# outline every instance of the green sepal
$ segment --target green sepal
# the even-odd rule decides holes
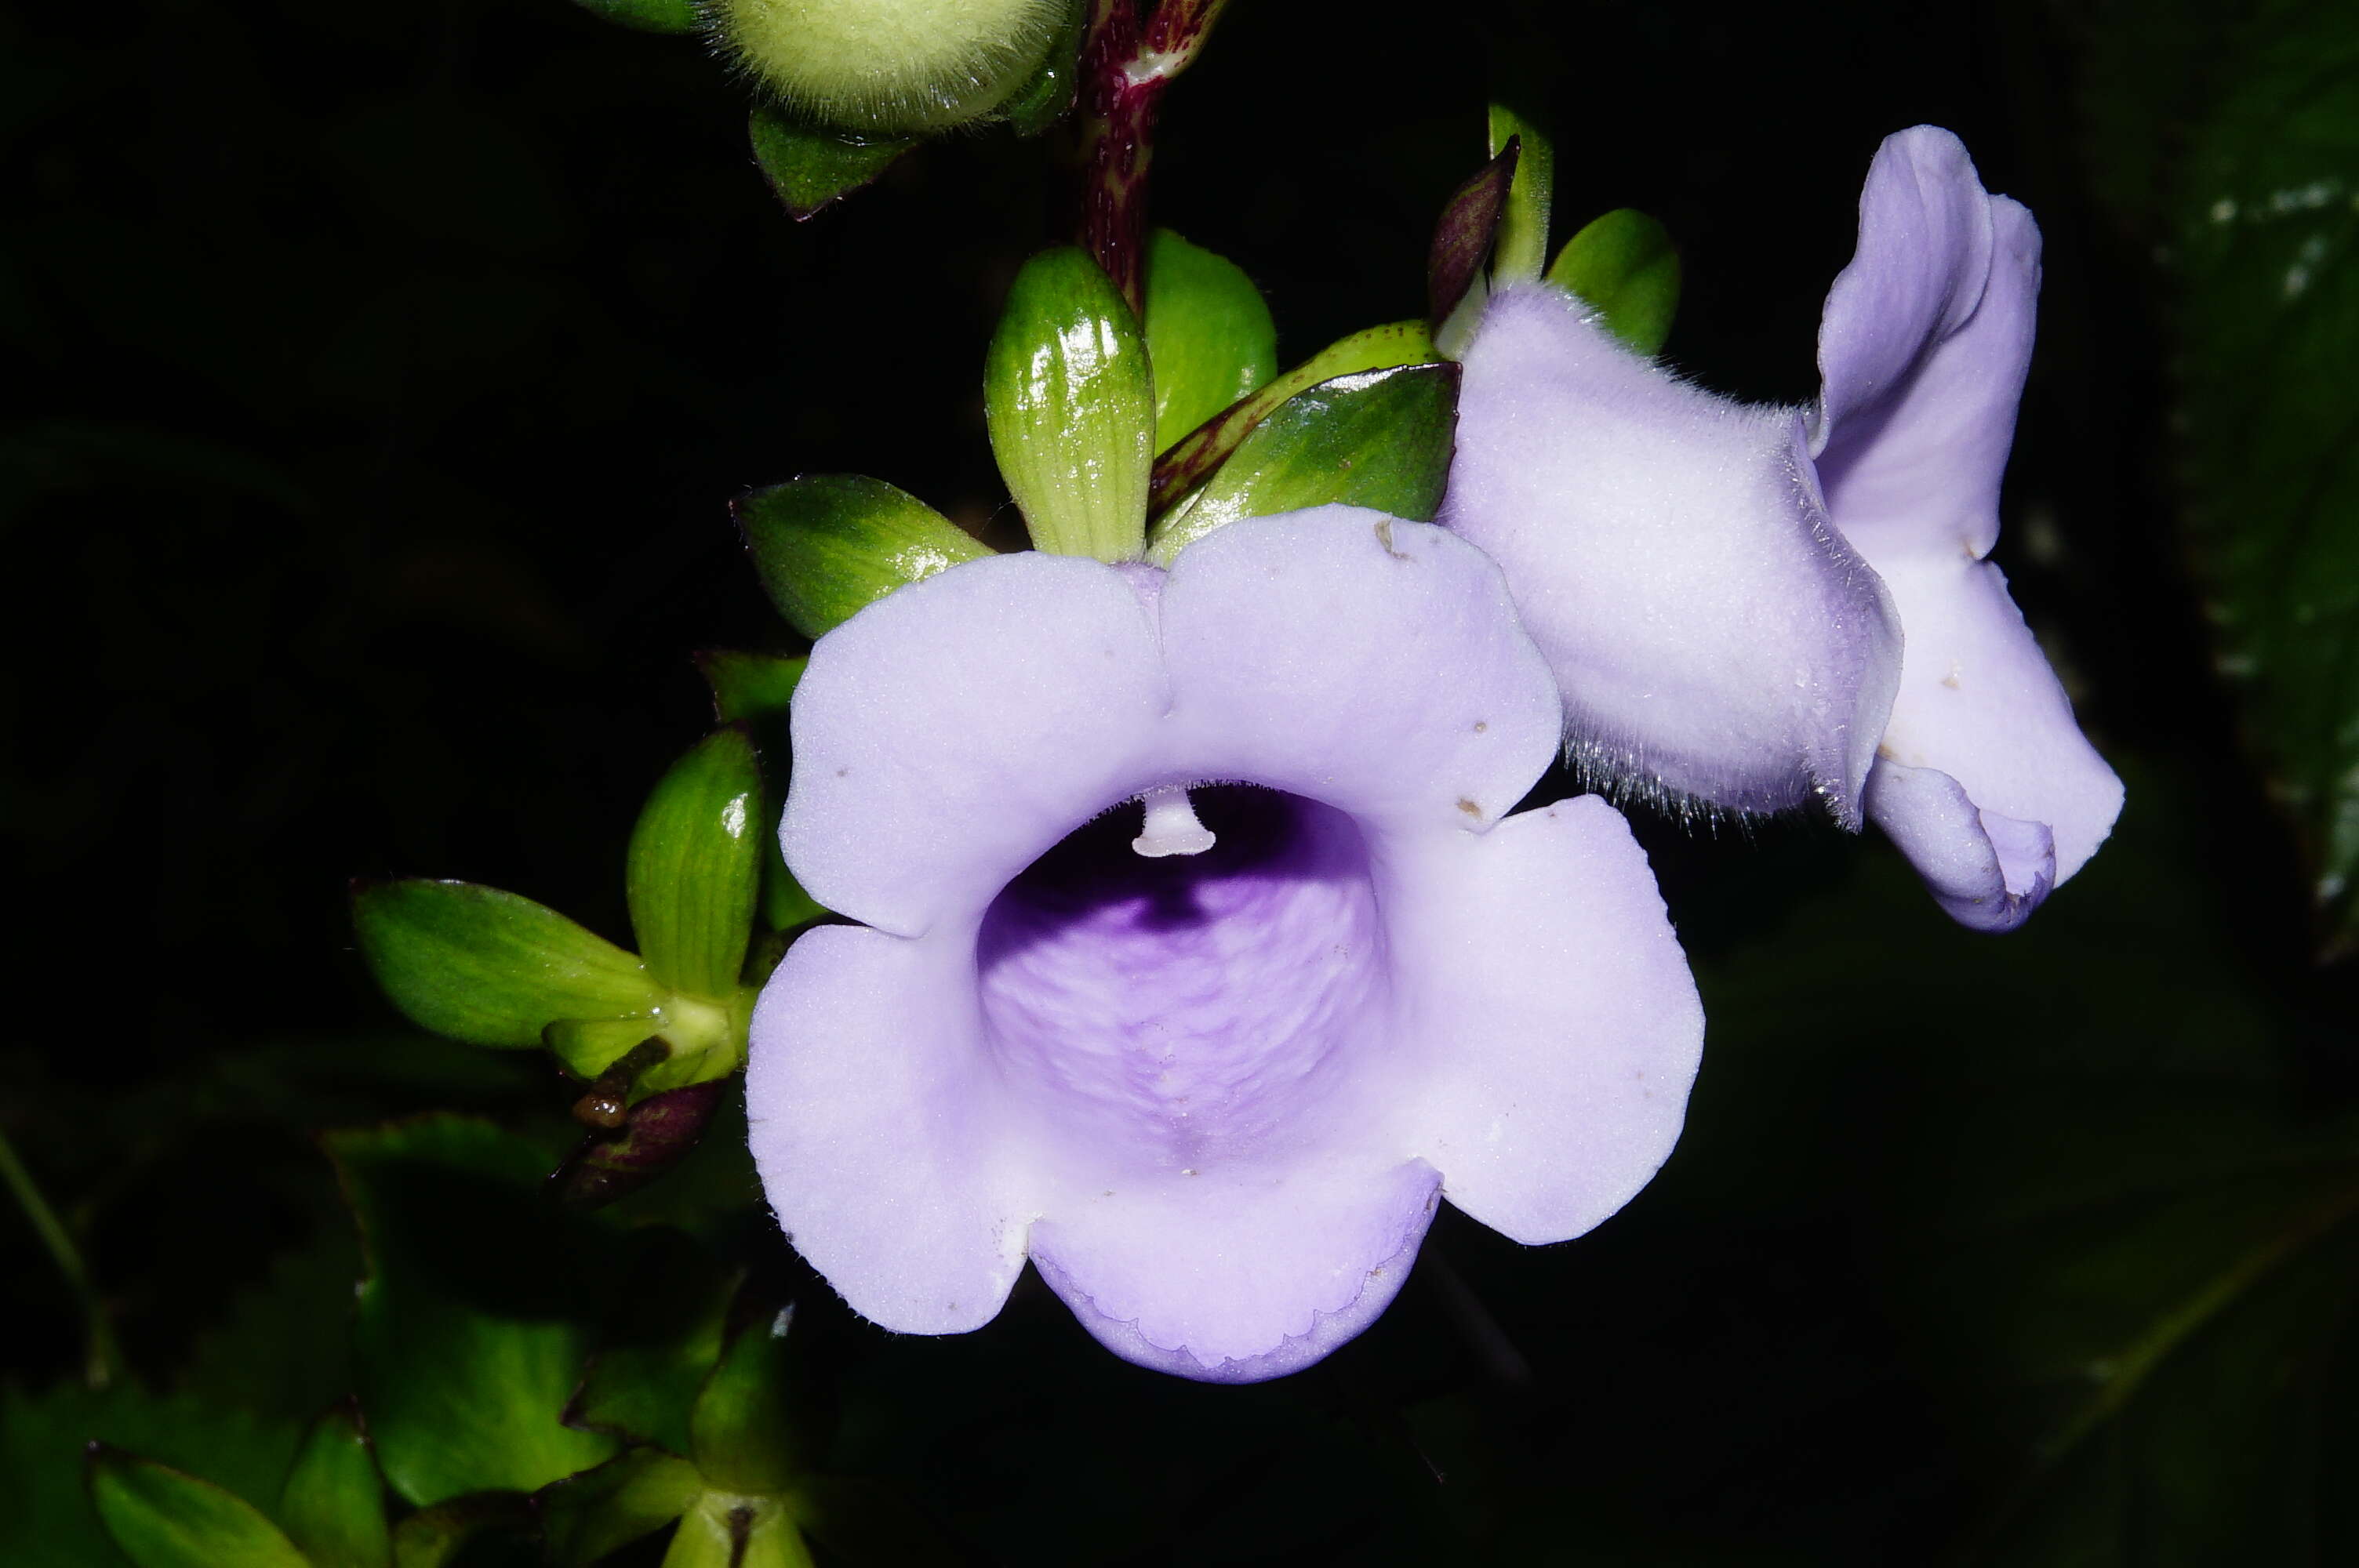
[[[516,1539],[531,1533],[535,1524],[528,1498],[504,1490],[460,1497],[421,1509],[406,1517],[393,1531],[394,1568],[442,1568],[457,1560],[462,1550],[487,1531],[500,1531]]]
[[[626,900],[647,970],[663,985],[694,998],[726,1000],[735,991],[755,914],[761,863],[760,838],[766,830],[763,783],[752,741],[742,725],[716,730],[669,769],[648,797],[631,835],[626,869]]]
[[[700,31],[703,22],[692,0],[574,0],[582,7],[610,21],[637,30],[664,34],[686,34]]]
[[[543,1043],[570,1071],[585,1080],[594,1079],[642,1043],[661,1034],[665,1016],[652,1012],[614,1020],[561,1020],[551,1022],[543,1032]]]
[[[790,1306],[754,1314],[729,1341],[698,1396],[690,1418],[690,1456],[709,1484],[726,1492],[782,1496],[807,1469],[814,1445],[805,1422],[798,1420],[789,1397],[795,1381],[790,1332],[795,1310]]]
[[[1547,273],[1548,280],[1572,292],[1598,310],[1607,328],[1642,354],[1655,355],[1669,335],[1679,300],[1682,267],[1668,232],[1658,221],[1635,210],[1620,208],[1593,220],[1568,241]]]
[[[812,1559],[785,1504],[777,1498],[713,1490],[702,1493],[684,1515],[661,1568],[810,1568]]]
[[[716,716],[722,722],[745,722],[751,725],[761,758],[766,788],[764,861],[759,905],[763,924],[772,932],[792,930],[828,914],[799,884],[784,863],[777,829],[779,800],[787,771],[788,727],[791,698],[808,663],[806,658],[722,650],[698,653],[696,660],[713,694]],[[756,966],[750,960],[745,977],[757,986],[772,965]]]
[[[756,161],[793,220],[804,222],[842,197],[874,181],[889,165],[919,142],[918,137],[864,137],[799,124],[777,109],[766,105],[755,109],[749,122],[749,138]]]
[[[1429,522],[1439,510],[1454,447],[1459,367],[1451,363],[1405,366],[1336,378],[1291,398],[1256,427],[1190,505],[1169,515],[1158,527],[1149,549],[1149,560],[1167,567],[1185,546],[1232,522],[1330,503],[1350,503],[1413,522]]]
[[[1554,158],[1552,143],[1532,122],[1504,104],[1493,103],[1488,112],[1488,146],[1494,157],[1501,154],[1512,138],[1520,146],[1504,208],[1500,215],[1493,255],[1493,276],[1501,281],[1539,278],[1545,266],[1551,211]]]
[[[582,1568],[679,1519],[704,1488],[693,1464],[657,1447],[634,1447],[600,1465],[564,1479],[541,1491],[537,1499],[547,1556],[560,1568]]]
[[[301,1552],[261,1510],[215,1484],[95,1443],[89,1449],[88,1481],[94,1508],[108,1534],[138,1568],[310,1568]]]
[[[1163,453],[1154,467],[1150,499],[1152,510],[1160,513],[1198,486],[1225,462],[1257,425],[1288,400],[1323,383],[1359,372],[1435,362],[1436,356],[1430,330],[1422,320],[1377,325],[1346,336],[1203,424]]]
[[[741,1277],[683,1231],[666,1226],[649,1226],[630,1233],[616,1271],[627,1281],[596,1352],[564,1414],[567,1423],[684,1454],[690,1447],[690,1416],[703,1383],[720,1359],[730,1303],[736,1293]]]
[[[885,481],[856,475],[807,475],[738,497],[732,507],[763,587],[782,615],[799,632],[814,640],[897,589],[993,552],[932,508]]]
[[[1156,402],[1155,449],[1165,450],[1205,421],[1266,384],[1277,373],[1275,324],[1260,291],[1236,265],[1163,228],[1151,237],[1146,280],[1144,327],[1151,362]]]
[[[548,1023],[567,1017],[612,1017],[654,1010],[663,993],[639,959],[543,905],[502,890],[458,881],[409,879],[353,886],[353,922],[361,954],[379,986],[402,1012],[428,1030],[481,1046],[517,1047],[539,1044]]]
[[[375,1130],[329,1134],[323,1141],[360,1227],[368,1273],[358,1293],[353,1329],[360,1392],[385,1477],[400,1496],[423,1508],[484,1491],[530,1491],[606,1459],[617,1446],[610,1437],[566,1427],[560,1419],[590,1347],[589,1314],[604,1287],[600,1269],[609,1235],[602,1226],[550,1204],[543,1191],[545,1157],[533,1143],[479,1121],[442,1114]]]
[[[382,1483],[356,1400],[346,1399],[330,1409],[314,1423],[297,1456],[280,1495],[277,1516],[289,1538],[316,1568],[391,1568],[392,1546]]]
[[[717,720],[723,724],[741,722],[756,723],[784,719],[789,711],[792,696],[808,665],[808,658],[735,650],[703,650],[693,657],[712,693]]]
[[[1136,559],[1142,549],[1155,424],[1155,400],[1146,338],[1120,292],[1093,259],[1076,247],[1063,247],[1037,254],[1018,274],[988,350],[984,390],[991,447],[1037,548],[1114,561]]]

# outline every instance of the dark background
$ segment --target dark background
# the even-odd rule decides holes
[[[1712,1028],[1687,1141],[1658,1184],[1589,1239],[1532,1253],[1446,1216],[1408,1292],[1375,1330],[1311,1374],[1242,1392],[1180,1385],[1112,1361],[1029,1281],[996,1325],[955,1343],[894,1342],[807,1292],[846,1411],[847,1464],[906,1487],[986,1561],[1762,1563],[2351,1561],[2359,1528],[2330,1478],[2353,1473],[2350,1235],[2353,987],[2318,951],[2301,859],[2212,665],[2173,477],[2168,282],[2136,212],[2099,200],[2087,116],[2114,8],[1469,5],[1420,11],[1240,0],[1165,115],[1154,216],[1243,265],[1269,297],[1288,362],[1360,326],[1416,314],[1432,214],[1480,157],[1485,93],[1513,90],[1558,129],[1558,232],[1624,204],[1662,218],[1683,252],[1688,285],[1667,357],[1711,387],[1756,399],[1807,399],[1821,297],[1849,254],[1858,183],[1882,135],[1929,120],[1962,135],[1990,188],[2025,200],[2047,238],[2041,330],[1997,556],[2130,795],[2116,840],[2020,935],[1992,940],[1950,926],[1885,846],[1787,821],[1694,844],[1642,823],[1703,983]],[[810,223],[790,223],[749,161],[744,90],[693,41],[626,33],[557,0],[353,7],[167,1],[0,16],[0,327],[19,414],[0,429],[7,599],[0,819],[16,905],[14,1022],[0,1050],[7,1132],[78,1227],[142,1378],[203,1395],[205,1357],[256,1279],[350,1246],[310,1129],[446,1104],[540,1126],[568,1098],[544,1065],[416,1040],[374,994],[350,950],[347,877],[455,875],[522,892],[622,939],[621,847],[646,788],[711,721],[691,649],[797,646],[757,591],[724,509],[733,492],[806,470],[875,472],[986,533],[1010,524],[984,437],[977,373],[1000,297],[1025,254],[1053,239],[1061,170],[1048,146],[983,132],[934,143]],[[15,1216],[0,1220],[14,1387],[28,1398],[69,1377],[81,1352],[74,1305]]]

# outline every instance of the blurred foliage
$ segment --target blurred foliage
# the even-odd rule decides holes
[[[2176,460],[2184,476],[2187,522],[2218,643],[2220,668],[2242,688],[2249,744],[2269,772],[2275,798],[2300,830],[2325,943],[2339,955],[2359,936],[2359,407],[2351,368],[2359,362],[2359,28],[2345,8],[2308,0],[2176,0],[2161,6],[2092,4],[2080,8],[2092,58],[2082,79],[2093,187],[2154,251],[2165,281],[2174,353]]]
[[[725,514],[743,487],[806,470],[888,472],[994,546],[1021,544],[987,447],[974,374],[1008,282],[1045,237],[1052,168],[1006,135],[938,139],[810,224],[788,222],[745,149],[745,103],[691,41],[628,33],[557,0],[476,0],[384,11],[183,1],[0,14],[0,145],[19,194],[0,240],[0,333],[37,415],[0,425],[0,517],[24,600],[0,673],[0,822],[30,927],[16,937],[21,994],[100,999],[92,1035],[24,1022],[0,1054],[5,1128],[81,1240],[132,1360],[114,1388],[79,1387],[76,1306],[16,1218],[0,1219],[0,1295],[20,1325],[0,1395],[0,1561],[119,1565],[85,1487],[89,1441],[197,1476],[277,1519],[304,1432],[350,1394],[410,1499],[502,1484],[390,1518],[403,1563],[529,1562],[640,1538],[611,1560],[654,1563],[690,1487],[697,1397],[747,1318],[793,1301],[794,1437],[811,1448],[774,1516],[831,1563],[2186,1563],[2359,1558],[2345,1476],[2359,1469],[2354,983],[2310,963],[2304,886],[2334,872],[2349,771],[2350,399],[2351,24],[2331,5],[1835,6],[1808,30],[1761,8],[1505,5],[1434,36],[1319,31],[1318,8],[1241,5],[1166,114],[1157,212],[1260,286],[1290,360],[1419,306],[1432,213],[1477,158],[1495,88],[1556,134],[1560,208],[1655,213],[1685,265],[1671,360],[1720,389],[1806,398],[1818,308],[1876,138],[1921,119],[1951,125],[2044,225],[2049,281],[2000,557],[2131,792],[2117,839],[2022,933],[1996,941],[1951,928],[1884,848],[1779,822],[1718,842],[1641,824],[1704,985],[1712,1030],[1688,1136],[1658,1183],[1592,1238],[1530,1252],[1445,1212],[1408,1292],[1367,1336],[1303,1376],[1245,1390],[1180,1384],[1107,1357],[1034,1280],[977,1336],[896,1340],[855,1320],[783,1245],[754,1180],[734,1093],[681,1167],[595,1217],[556,1217],[539,1185],[579,1134],[552,1065],[401,1033],[368,991],[341,914],[347,875],[400,871],[528,888],[610,937],[628,929],[614,862],[649,787],[711,717],[686,650],[733,647],[713,684],[775,763],[793,637],[766,607]],[[440,1399],[493,1406],[525,1443],[422,1454],[405,1430]],[[2191,546],[2241,685],[2225,703],[2170,539]],[[2269,758],[2313,858],[2303,873],[2234,740]],[[367,1221],[364,1248],[316,1135],[331,1130]],[[1270,105],[1324,133],[1271,147]],[[816,913],[780,890],[774,925]]]

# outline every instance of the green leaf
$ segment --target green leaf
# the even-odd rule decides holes
[[[797,1378],[793,1359],[799,1347],[789,1336],[795,1311],[791,1306],[758,1314],[731,1339],[698,1397],[691,1418],[690,1456],[709,1484],[729,1492],[774,1496],[785,1494],[807,1467],[814,1446],[812,1436],[789,1399]]]
[[[634,1447],[594,1468],[555,1483],[538,1497],[547,1555],[561,1568],[582,1568],[672,1522],[695,1503],[703,1487],[695,1466],[683,1458],[653,1447]]]
[[[575,0],[581,6],[608,20],[634,29],[656,33],[684,34],[700,31],[703,24],[693,0]]]
[[[731,650],[706,650],[694,655],[699,668],[712,694],[716,718],[722,724],[784,719],[789,711],[791,697],[808,665],[808,658]]]
[[[1634,210],[1620,208],[1593,220],[1567,242],[1548,271],[1548,280],[1579,296],[1600,312],[1607,328],[1642,354],[1658,354],[1670,330],[1680,296],[1681,266],[1667,231],[1656,220]]]
[[[353,1288],[364,1271],[353,1237],[329,1227],[305,1247],[274,1258],[266,1275],[234,1297],[225,1319],[198,1337],[179,1379],[180,1390],[221,1408],[266,1411],[299,1420],[353,1389],[350,1331]],[[125,1445],[154,1453],[156,1444],[125,1440]]]
[[[1495,158],[1504,152],[1511,138],[1519,144],[1519,153],[1497,232],[1493,268],[1495,276],[1507,280],[1538,278],[1546,262],[1553,188],[1554,157],[1552,143],[1532,122],[1504,104],[1494,102],[1488,111],[1488,150]]]
[[[356,885],[353,915],[361,955],[394,1005],[424,1028],[473,1044],[506,1047],[538,1045],[547,1023],[566,1017],[608,1017],[653,1011],[663,994],[639,960],[555,912],[511,892],[459,881],[405,880]]]
[[[385,1476],[399,1494],[421,1507],[485,1490],[530,1491],[607,1458],[615,1446],[610,1438],[565,1427],[560,1415],[579,1379],[604,1286],[605,1229],[549,1203],[542,1190],[547,1156],[524,1140],[466,1119],[440,1115],[374,1130],[332,1134],[325,1140],[361,1229],[370,1272],[359,1294],[354,1338],[364,1399]]]
[[[766,106],[754,110],[749,124],[749,138],[757,164],[792,218],[803,222],[843,196],[872,182],[894,161],[919,143],[917,137],[862,137],[799,125],[777,109]]]
[[[885,481],[856,475],[808,475],[743,495],[732,507],[764,588],[782,615],[804,635],[815,639],[897,589],[993,552],[929,506]]]
[[[146,1454],[251,1499],[272,1498],[288,1470],[301,1434],[299,1423],[212,1405],[183,1395],[158,1397],[125,1382],[100,1391],[65,1383],[32,1396],[13,1386],[0,1387],[0,1561],[12,1568],[87,1568],[126,1562],[99,1524],[85,1482],[85,1448],[96,1441]],[[348,1276],[342,1299],[351,1300]]]
[[[103,1527],[137,1568],[308,1568],[304,1556],[260,1510],[223,1488],[177,1470],[98,1444],[90,1459],[90,1492]]]
[[[516,1541],[532,1534],[536,1526],[528,1498],[513,1493],[492,1492],[457,1498],[421,1509],[405,1518],[393,1532],[394,1568],[446,1568],[473,1541],[488,1534],[505,1535]],[[470,1553],[469,1562],[482,1561],[481,1555]]]
[[[1162,454],[1153,469],[1150,506],[1158,514],[1183,497],[1223,465],[1257,425],[1288,400],[1324,382],[1359,372],[1433,362],[1436,357],[1430,330],[1423,321],[1405,321],[1364,329],[1341,340],[1201,426]]]
[[[356,1403],[348,1399],[330,1409],[312,1427],[282,1489],[277,1516],[289,1536],[315,1568],[390,1568],[393,1553],[383,1487]]]
[[[663,984],[695,997],[723,1000],[734,993],[752,926],[761,863],[760,843],[766,827],[762,780],[751,740],[741,725],[713,731],[664,774],[641,811],[627,850],[626,893],[631,917],[648,969]]]
[[[690,1416],[701,1389],[722,1355],[725,1320],[739,1278],[687,1235],[668,1226],[653,1226],[632,1232],[616,1271],[627,1282],[592,1361],[566,1414],[567,1422],[686,1454],[690,1445]]]
[[[1292,397],[1256,428],[1187,509],[1170,514],[1157,531],[1148,558],[1166,567],[1187,545],[1232,522],[1334,503],[1362,506],[1409,521],[1429,522],[1439,509],[1454,445],[1458,369],[1456,365],[1411,365],[1336,378]]]
[[[1155,424],[1155,399],[1147,345],[1136,320],[1111,279],[1080,249],[1065,246],[1038,254],[1019,272],[989,348],[985,377],[985,411],[994,454],[1038,549],[1114,561],[1137,558],[1142,547]]]
[[[665,1015],[651,1013],[610,1020],[562,1020],[550,1023],[543,1033],[544,1044],[571,1072],[586,1080],[593,1080],[645,1042],[660,1035],[667,1022]]]
[[[1265,300],[1249,277],[1234,263],[1160,228],[1152,236],[1146,280],[1145,325],[1157,404],[1155,448],[1162,452],[1205,421],[1266,384],[1277,373],[1275,326]]]
[[[2119,191],[2161,261],[2177,395],[2172,418],[2185,509],[2217,656],[2245,710],[2242,730],[2270,775],[2270,793],[2294,824],[2330,955],[2359,949],[2359,411],[2353,399],[2353,366],[2359,363],[2359,36],[2341,7],[2275,2],[2245,6],[2180,6],[2185,16],[2159,36],[2179,42],[2178,59],[2154,59],[2157,39],[2136,36],[2139,19],[2125,15],[2099,32],[2102,64],[2091,67],[2091,117],[2108,149],[2139,143],[2167,157],[2145,184]]]
[[[702,1493],[684,1517],[664,1562],[664,1568],[810,1568],[811,1558],[785,1505],[777,1498],[733,1494],[718,1490]]]

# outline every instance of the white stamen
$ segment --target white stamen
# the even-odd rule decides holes
[[[1145,812],[1141,834],[1133,840],[1132,849],[1142,857],[1159,858],[1176,855],[1195,855],[1213,848],[1216,837],[1200,823],[1186,787],[1167,787],[1147,792],[1142,798]]]

